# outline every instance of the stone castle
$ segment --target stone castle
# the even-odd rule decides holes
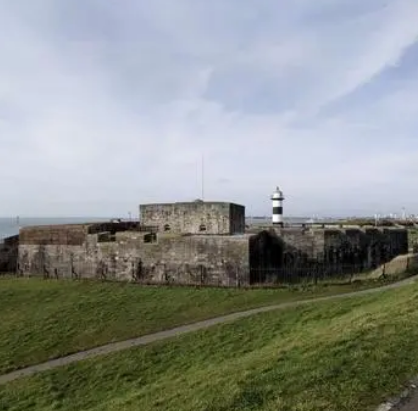
[[[398,255],[408,253],[408,235],[406,229],[384,228],[317,229],[302,227],[269,227],[265,229],[248,229],[245,222],[245,207],[235,203],[196,201],[140,205],[140,222],[122,221],[111,222],[27,227],[21,228],[18,236],[6,240],[0,249],[0,271],[14,271],[23,276],[42,276],[50,278],[89,278],[154,283],[197,284],[223,286],[243,286],[255,284],[284,282],[292,278],[299,279],[305,276],[326,276],[370,270]]]

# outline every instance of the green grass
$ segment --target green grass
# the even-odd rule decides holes
[[[288,310],[266,313],[151,345],[85,361],[0,386],[0,411],[52,410],[73,411],[145,411],[149,410],[168,411],[255,411],[345,411],[372,410],[387,396],[399,392],[403,383],[418,373],[418,284],[362,297],[319,303]]]
[[[302,290],[294,289],[268,290],[242,290],[236,289],[145,287],[122,283],[109,283],[62,281],[31,279],[1,278],[0,283],[0,374],[29,365],[108,343],[142,335],[205,319],[223,314],[259,306],[350,291],[354,289],[369,287],[377,283],[360,283],[356,285],[324,286]]]

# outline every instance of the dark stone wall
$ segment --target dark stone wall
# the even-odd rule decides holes
[[[0,273],[15,273],[17,266],[18,254],[19,240],[19,236],[18,235],[10,237],[4,239],[3,242],[0,242]]]
[[[296,228],[288,229],[273,228],[269,230],[264,230],[250,238],[250,281],[252,284],[261,283],[288,283],[301,278],[311,275],[313,269],[316,269],[316,263],[323,257],[324,251],[324,230],[312,230]]]
[[[144,228],[136,221],[122,221],[120,222],[113,222],[93,223],[89,225],[87,230],[88,234],[94,234],[98,233],[107,232],[112,235],[118,232],[127,231],[144,231]]]
[[[400,254],[407,254],[410,250],[410,237],[411,233],[409,229],[404,229],[384,228],[383,230],[384,234],[389,236],[390,246],[390,255],[393,257]]]
[[[19,236],[20,240],[20,244],[25,245],[81,245],[85,242],[89,225],[87,224],[71,224],[67,225],[53,225],[25,227],[20,229]]]
[[[20,241],[18,261],[20,274],[61,278],[89,278],[156,283],[194,284],[232,286],[260,283],[287,282],[314,275],[330,277],[373,269],[397,256],[408,252],[408,231],[401,229],[287,229],[263,231],[255,235],[186,235],[171,233],[142,232],[137,230],[106,232],[87,234],[88,226],[72,226],[69,231],[62,228],[63,234],[56,227],[48,233],[46,229],[25,230],[24,241]]]
[[[360,271],[361,271],[375,268],[384,263],[389,261],[399,254],[408,254],[408,233],[406,229],[382,228],[367,228],[363,229],[325,230],[325,262],[329,269],[333,269],[343,266],[357,265]]]
[[[265,283],[270,283],[276,281],[280,275],[277,269],[283,267],[284,263],[286,245],[281,237],[280,238],[274,230],[264,230],[259,233],[250,237],[249,242],[249,254],[250,276],[250,284]]]
[[[317,259],[322,257],[324,249],[324,237],[325,235],[324,230],[311,230],[304,228],[287,228],[285,229],[276,229],[277,234],[281,237],[286,245],[286,254],[290,256],[304,256],[304,258]]]
[[[231,235],[236,234],[244,234],[245,232],[246,227],[245,214],[245,207],[241,205],[230,203],[230,233]]]
[[[252,283],[265,282],[290,282],[294,280],[309,276],[328,277],[357,273],[373,269],[401,254],[408,254],[408,232],[404,229],[385,228],[355,229],[290,229],[277,229],[265,230],[250,238],[250,279]]]
[[[166,232],[186,234],[196,234],[227,235],[242,233],[245,231],[245,207],[236,204],[220,202],[205,202],[197,201],[195,202],[160,204],[150,204],[140,205],[140,220],[142,225],[149,226],[157,226],[160,232]]]
[[[249,283],[249,272],[248,268],[249,254],[248,238],[244,236],[205,236],[157,235],[150,240],[149,233],[122,232],[116,234],[116,242],[98,242],[98,235],[89,235],[85,244],[81,246],[51,245],[35,245],[27,244],[19,246],[19,264],[23,275],[40,276],[62,278],[90,278],[131,281],[150,283],[165,283],[232,286]]]
[[[125,221],[127,222],[112,222],[92,223],[78,224],[56,225],[33,226],[21,228],[19,235],[21,244],[42,245],[81,245],[85,243],[88,234],[100,234],[111,241],[113,236],[118,232],[129,231],[142,231],[151,230],[151,227],[143,227],[137,222]]]

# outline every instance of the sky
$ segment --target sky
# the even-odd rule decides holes
[[[291,0],[208,0],[0,0],[0,173],[1,189],[0,216],[136,216],[139,203],[192,201],[203,196],[207,201],[231,201],[246,205],[246,215],[267,215],[271,213],[271,195],[277,185],[285,192],[284,214],[296,216],[318,214],[324,216],[363,215],[396,212],[418,213],[418,49],[418,0]]]

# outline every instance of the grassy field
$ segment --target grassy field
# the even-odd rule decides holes
[[[130,338],[217,316],[223,314],[259,306],[346,292],[377,285],[375,282],[336,286],[309,288],[304,290],[292,289],[264,290],[242,290],[236,289],[144,287],[123,283],[105,283],[6,278],[0,278],[0,374],[53,358],[112,342]]]
[[[418,284],[362,297],[319,303],[288,310],[260,314],[230,324],[218,326],[163,342],[85,361],[0,386],[0,411],[48,410],[77,411],[132,411],[137,410],[180,411],[274,411],[344,411],[373,410],[386,396],[399,392],[402,384],[418,372]]]

